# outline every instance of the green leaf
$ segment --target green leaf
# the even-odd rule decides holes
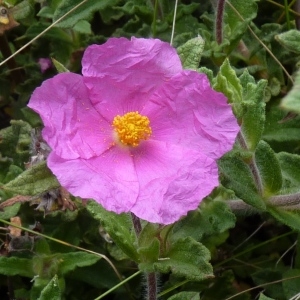
[[[80,3],[85,2],[78,8],[73,12],[66,17],[60,22],[56,26],[64,28],[70,28],[74,26],[78,21],[83,20],[89,20],[92,16],[94,12],[98,11],[107,7],[108,6],[113,6],[117,4],[120,0],[109,0],[111,1],[103,0],[90,0],[86,1],[80,0],[62,0],[60,4],[55,11],[53,21],[55,21],[67,13],[73,8]]]
[[[41,292],[41,294],[38,300],[50,300],[48,299],[55,300],[61,300],[61,290],[59,286],[59,283],[57,275],[55,275],[47,285]]]
[[[275,299],[268,297],[261,293],[259,299],[257,300],[275,300]]]
[[[63,275],[73,270],[78,267],[83,267],[90,266],[96,263],[102,257],[93,254],[82,252],[73,252],[69,253],[59,254],[60,263],[59,266],[59,273]]]
[[[229,24],[231,36],[230,38],[231,40],[243,34],[251,20],[255,18],[257,14],[257,5],[254,0],[245,1],[235,0],[229,0],[230,4],[226,3],[225,10],[226,14],[224,20],[225,24]],[[234,8],[233,10],[232,5]]]
[[[298,192],[298,190],[300,183],[300,171],[299,173],[300,167],[300,156],[296,154],[294,154],[283,152],[281,152],[277,154],[277,155],[281,168],[282,174],[284,179],[289,182],[289,186],[295,186]]]
[[[55,67],[59,74],[60,73],[69,72],[69,70],[61,63],[60,62],[53,58],[51,58],[52,62],[53,63]]]
[[[285,142],[298,142],[300,134],[300,117],[298,116],[292,119],[287,122],[279,122],[286,116],[287,112],[279,108],[278,105],[274,105],[269,107],[266,113],[266,118],[265,127],[263,135],[263,139],[269,142],[273,142],[274,141],[282,143],[283,147],[290,145]],[[286,152],[288,150],[282,149]]]
[[[134,235],[131,230],[132,227],[129,216],[126,214],[117,214],[113,212],[106,211],[102,206],[94,201],[89,201],[86,208],[92,215],[95,219],[100,221],[103,226],[112,239],[125,254],[133,260],[138,262],[139,258],[135,245],[135,239]]]
[[[140,256],[140,262],[139,267],[145,271],[152,271],[151,266],[152,268],[152,263],[157,261],[159,257],[160,253],[160,242],[158,238],[159,234],[160,234],[159,229],[160,229],[158,224],[147,223],[142,230],[138,238],[138,246],[139,244],[138,252]],[[148,267],[147,264],[150,265],[149,269],[147,270]]]
[[[283,291],[281,282],[279,282],[280,281],[282,280],[282,272],[279,268],[274,270],[274,269],[263,268],[252,275],[253,280],[256,285],[265,284],[263,288],[264,288],[266,293],[271,297],[277,299],[285,299]],[[276,283],[269,285],[270,281],[271,283],[273,281],[278,281],[277,283]]]
[[[179,293],[174,295],[168,298],[168,300],[200,300],[200,297],[199,292],[181,292]]]
[[[200,35],[197,37],[192,39],[188,41],[183,45],[177,48],[178,56],[179,54],[184,69],[188,69],[195,70],[199,67],[199,65],[204,48],[205,42]]]
[[[282,45],[287,49],[292,52],[296,52],[294,53],[300,54],[300,47],[299,43],[300,37],[300,33],[299,31],[295,29],[291,29],[291,30],[284,32],[275,36],[275,39]]]
[[[85,20],[81,20],[79,21],[74,25],[73,30],[82,34],[86,34],[88,35],[92,34],[91,24]]]
[[[240,77],[240,82],[243,90],[242,95],[242,104],[243,112],[241,118],[241,132],[245,140],[248,150],[254,151],[257,145],[261,138],[264,129],[265,117],[265,104],[263,100],[264,98],[265,89],[267,85],[267,80],[261,80],[256,84],[253,78],[246,69]]]
[[[0,130],[0,151],[2,154],[2,156],[6,156],[13,159],[14,164],[18,165],[23,167],[25,162],[28,162],[29,158],[29,149],[31,141],[30,135],[31,133],[31,127],[28,123],[21,120],[11,120],[11,126],[7,128]]]
[[[31,278],[35,275],[33,271],[32,265],[32,261],[29,259],[14,257],[10,257],[0,256],[0,274],[2,274],[8,276],[13,276],[18,275]]]
[[[283,273],[283,279],[288,279],[287,280],[283,280],[282,284],[285,296],[286,296],[286,299],[291,299],[297,295],[298,294],[299,296],[300,277],[300,269],[292,269]],[[293,278],[290,277],[296,277],[294,278]],[[287,278],[290,278],[292,279],[289,279]]]
[[[14,205],[10,206],[7,207],[2,210],[4,211],[0,211],[0,219],[8,220],[13,217],[17,215],[19,211],[21,204],[22,203],[15,203]]]
[[[300,103],[299,99],[300,95],[300,71],[298,71],[296,75],[294,85],[287,95],[282,99],[281,106],[283,109],[294,112],[299,114],[300,112]]]
[[[273,207],[269,206],[268,208],[268,212],[275,218],[280,222],[298,231],[300,231],[300,211],[294,210],[296,211],[288,210],[284,210],[283,208],[279,207]]]
[[[21,2],[14,6],[13,11],[13,16],[15,20],[19,20],[24,19],[30,16],[30,15],[34,10],[34,8],[31,1],[25,0]]]
[[[255,152],[255,161],[263,187],[263,197],[269,197],[277,192],[281,189],[282,183],[282,175],[280,165],[275,153],[267,143],[263,141],[260,141]]]
[[[259,194],[249,165],[239,158],[233,153],[228,153],[219,160],[218,164],[220,169],[221,175],[221,182],[225,187],[234,191],[237,197],[241,199],[247,203],[261,210],[265,210],[266,208],[265,202]]]
[[[16,178],[5,185],[2,188],[6,191],[21,195],[36,195],[54,188],[58,188],[60,185],[55,177],[52,173],[48,168],[45,161],[40,163],[26,170]]]
[[[155,270],[162,273],[167,273],[171,271],[175,276],[182,277],[189,280],[196,281],[201,281],[205,279],[213,277],[213,270],[211,264],[209,263],[210,257],[210,253],[207,248],[200,243],[189,237],[178,240],[171,245],[171,249],[166,253],[165,259],[160,261],[153,264]]]
[[[243,98],[243,91],[242,86],[235,72],[232,68],[227,58],[223,63],[214,81],[213,88],[218,91],[223,93],[228,99],[229,103],[233,104],[233,109],[235,113],[238,118],[240,117],[242,113],[240,105],[241,105]]]
[[[199,209],[191,212],[184,218],[175,224],[173,230],[172,240],[176,240],[183,237],[190,236],[196,240],[196,241],[200,241],[204,236],[216,236],[235,226],[235,215],[231,211],[226,203],[221,201],[208,199],[202,202]]]

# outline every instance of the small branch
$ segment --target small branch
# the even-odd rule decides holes
[[[294,193],[296,194],[282,195],[278,195],[270,197],[268,200],[270,203],[271,204],[275,206],[283,206],[288,207],[300,205],[300,193]]]
[[[248,204],[241,200],[229,200],[225,202],[229,207],[232,211],[233,213],[239,216],[247,216],[256,214],[260,213],[260,211],[254,207]]]
[[[225,4],[225,0],[218,0],[217,6],[216,23],[216,40],[219,45],[222,43],[223,39],[223,21]]]

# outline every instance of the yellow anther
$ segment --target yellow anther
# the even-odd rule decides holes
[[[148,117],[143,116],[137,112],[131,112],[127,113],[122,116],[118,115],[114,118],[112,126],[117,135],[118,141],[122,143],[123,145],[135,147],[139,145],[142,140],[147,140],[151,136],[152,132],[150,125],[150,121]]]

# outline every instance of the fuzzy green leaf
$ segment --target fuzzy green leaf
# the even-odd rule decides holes
[[[177,51],[179,55],[184,69],[188,69],[195,70],[199,67],[200,59],[201,61],[201,56],[204,50],[205,41],[203,40],[201,36],[192,39],[188,41],[183,45],[177,48]]]
[[[231,30],[231,35],[234,37],[238,36],[244,32],[246,30],[247,26],[251,20],[255,18],[257,14],[257,5],[254,0],[244,1],[234,0],[230,0],[225,7],[225,11],[226,13],[224,20],[225,24],[228,24]],[[242,17],[243,19],[240,18]]]
[[[13,276],[18,275],[31,278],[35,275],[33,271],[32,265],[32,261],[29,259],[14,257],[10,257],[0,256],[0,274],[8,276]]]
[[[264,201],[259,194],[249,165],[233,154],[229,153],[224,156],[220,159],[218,164],[221,172],[221,182],[225,187],[234,191],[237,197],[238,197],[247,203],[261,210],[265,210],[266,206]]]
[[[213,84],[213,88],[218,91],[223,93],[228,99],[229,103],[233,104],[233,109],[237,117],[239,118],[242,112],[240,106],[242,102],[243,98],[243,91],[242,86],[235,72],[232,68],[227,58],[223,63],[215,79]]]
[[[294,112],[299,114],[300,112],[300,103],[299,99],[300,95],[300,73],[298,70],[298,72],[295,79],[294,85],[287,95],[284,97],[281,103],[281,107],[286,110]]]
[[[41,292],[41,294],[38,300],[50,300],[48,299],[55,300],[61,300],[61,290],[59,286],[59,283],[57,275],[55,275],[47,285]]]
[[[202,202],[199,209],[191,212],[184,218],[180,221],[175,224],[173,230],[172,240],[176,240],[183,237],[190,236],[196,240],[196,241],[200,241],[204,236],[216,236],[235,226],[235,215],[232,213],[227,204],[221,201],[213,201],[209,199]]]
[[[155,270],[162,273],[167,273],[171,271],[174,275],[179,277],[183,277],[189,280],[196,281],[200,281],[209,278],[213,277],[213,270],[211,264],[209,263],[210,257],[210,253],[208,249],[190,237],[186,237],[178,240],[171,245],[171,249],[166,253],[165,259],[153,264]]]
[[[200,300],[200,297],[199,292],[181,292],[179,293],[174,295],[167,299],[170,300]]]
[[[282,45],[287,49],[298,54],[300,53],[300,46],[299,42],[300,38],[300,33],[299,31],[295,29],[291,29],[291,30],[284,32],[275,36],[275,39]]]
[[[21,195],[36,195],[54,188],[58,188],[60,185],[55,177],[49,169],[46,164],[46,162],[42,162],[26,170],[16,178],[5,185],[2,188],[6,191]]]
[[[277,153],[277,157],[279,161],[284,179],[288,181],[290,186],[292,185],[298,189],[300,184],[300,171],[299,173],[300,167],[300,156],[296,154],[294,154],[283,152]]]
[[[243,114],[241,117],[242,122],[241,131],[243,136],[245,140],[248,150],[253,151],[255,150],[255,148],[260,140],[264,129],[265,117],[265,110],[264,95],[267,84],[267,80],[261,80],[256,84],[253,77],[246,70],[240,77],[240,82],[243,90],[242,95],[243,99],[242,104],[243,110]]]
[[[255,162],[258,169],[259,175],[262,182],[263,190],[263,197],[269,197],[277,192],[281,189],[282,183],[282,178],[281,169],[277,158],[274,152],[271,148],[266,142],[260,141],[257,148],[255,152]]]
[[[289,210],[289,211],[283,209],[279,207],[268,207],[268,212],[275,218],[282,223],[298,231],[300,231],[300,212],[298,211],[293,211]]]
[[[136,248],[134,244],[135,242],[135,238],[131,231],[132,226],[128,215],[123,213],[124,214],[117,214],[113,212],[106,211],[102,206],[94,201],[89,201],[86,208],[92,215],[95,219],[100,221],[103,226],[112,239],[125,254],[129,257],[135,261],[138,261],[138,254]]]
[[[7,128],[0,130],[0,151],[3,157],[6,156],[12,159],[16,165],[23,167],[24,163],[28,161],[29,157],[29,149],[31,141],[30,135],[31,131],[31,127],[28,123],[21,120],[11,120],[11,126]]]

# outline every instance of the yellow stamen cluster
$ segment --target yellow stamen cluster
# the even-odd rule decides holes
[[[150,125],[150,121],[148,117],[143,116],[137,112],[130,112],[123,115],[124,116],[117,115],[114,119],[112,124],[117,135],[118,141],[127,146],[135,147],[139,145],[141,140],[147,140],[151,136],[152,132]]]

